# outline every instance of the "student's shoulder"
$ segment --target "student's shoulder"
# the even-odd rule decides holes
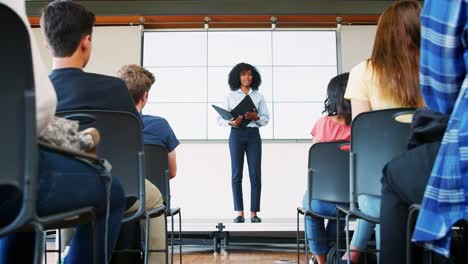
[[[372,68],[373,70],[372,63],[372,62],[368,60],[364,60],[352,68],[350,72],[352,73],[350,74],[361,75],[368,75],[372,73]]]
[[[125,82],[117,77],[106,75],[95,73],[85,72],[87,73],[85,73],[88,78],[93,79],[98,81],[107,83],[110,86],[115,86],[124,87],[126,88]]]
[[[323,116],[321,117],[315,122],[314,126],[318,128],[319,127],[323,127],[327,125],[328,123],[329,125],[330,120],[328,116]]]
[[[169,126],[169,125],[166,119],[162,117],[158,116],[150,115],[142,115],[141,117],[143,122],[145,125],[145,126],[149,125],[160,126]]]

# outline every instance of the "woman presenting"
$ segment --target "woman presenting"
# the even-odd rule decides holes
[[[260,210],[261,180],[261,163],[262,145],[259,128],[268,124],[270,117],[265,101],[264,96],[257,91],[261,83],[261,77],[257,69],[252,65],[245,63],[239,63],[230,71],[228,81],[231,91],[225,98],[225,107],[229,111],[235,108],[246,96],[250,96],[256,108],[242,115],[235,117],[229,121],[223,119],[218,116],[218,122],[222,125],[231,126],[231,130],[229,138],[229,147],[231,160],[232,180],[232,186],[234,205],[234,209],[239,214],[234,220],[235,223],[241,223],[245,222],[242,190],[242,186],[244,155],[246,154],[249,171],[251,190],[251,202],[250,207],[252,223],[259,223],[263,220],[256,215]],[[243,120],[249,120],[248,124],[244,128],[241,124]]]

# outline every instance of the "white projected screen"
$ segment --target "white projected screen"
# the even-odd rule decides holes
[[[153,31],[144,33],[143,66],[154,73],[156,81],[149,94],[149,102],[143,113],[162,116],[168,120],[179,139],[196,140],[227,139],[229,135],[229,127],[220,127],[217,122],[217,114],[210,105],[222,105],[225,96],[230,90],[227,82],[229,72],[238,62],[246,62],[257,67],[262,77],[262,84],[258,90],[264,95],[271,116],[270,123],[260,130],[263,139],[311,139],[310,131],[315,121],[320,118],[329,80],[337,74],[336,31],[293,31],[242,31],[187,31],[163,32]]]

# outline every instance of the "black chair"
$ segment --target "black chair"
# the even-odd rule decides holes
[[[145,196],[144,157],[142,135],[142,126],[140,120],[131,113],[115,111],[99,110],[73,110],[58,112],[57,115],[67,119],[78,121],[81,130],[91,127],[97,128],[101,135],[101,140],[97,147],[97,154],[106,158],[112,166],[112,174],[118,177],[124,188],[127,199],[127,208],[139,199],[139,207],[137,211],[131,214],[127,214],[122,222],[126,222],[138,219],[145,213]]]
[[[9,40],[2,43],[0,50],[2,61],[0,65],[2,94],[3,99],[0,105],[2,112],[7,113],[3,118],[4,125],[1,130],[0,143],[3,149],[0,153],[0,164],[2,171],[0,178],[0,186],[22,196],[22,204],[17,215],[8,223],[0,228],[0,237],[19,231],[29,231],[34,230],[36,234],[34,263],[40,264],[44,244],[44,237],[43,230],[66,226],[74,226],[92,221],[95,217],[94,208],[90,207],[77,208],[76,210],[49,215],[39,216],[36,210],[37,190],[38,186],[37,177],[37,158],[38,144],[36,136],[36,117],[34,76],[29,33],[27,27],[16,13],[4,4],[0,4],[0,31],[5,38]],[[100,165],[100,160],[93,156],[42,145],[42,147],[63,154],[87,159]]]
[[[182,264],[182,240],[181,217],[181,208],[171,208],[171,200],[168,167],[168,153],[163,146],[152,144],[145,144],[144,147],[146,163],[146,173],[147,179],[159,189],[163,198],[163,202],[166,207],[165,216],[165,222],[167,216],[171,216],[171,263],[173,263],[174,241],[174,216],[179,214],[179,260]],[[167,235],[166,238],[166,249],[164,250],[166,253],[166,262],[168,262],[167,256],[168,250]],[[147,243],[144,251],[155,252],[162,252],[158,250],[147,250]],[[145,260],[147,260],[147,252],[145,252]],[[146,234],[149,233],[147,228]],[[165,223],[166,229],[167,227],[167,223]]]
[[[411,108],[398,108],[394,109],[390,109],[367,112],[359,114],[353,121],[351,127],[351,142],[349,183],[350,181],[350,207],[339,206],[336,208],[345,213],[347,253],[350,254],[349,243],[349,218],[352,216],[374,223],[379,223],[379,218],[372,217],[362,212],[358,206],[358,195],[368,195],[376,197],[381,197],[381,185],[380,181],[384,166],[394,157],[402,152],[406,151],[410,129],[410,121],[401,121],[400,119],[408,115],[412,115],[415,110]]]
[[[321,200],[334,203],[349,203],[349,152],[340,148],[350,143],[343,141],[335,142],[317,143],[310,147],[309,151],[308,168],[307,193],[309,203],[308,208],[311,208],[311,203],[312,199]],[[297,262],[300,263],[300,250],[299,245],[300,241],[299,234],[299,214],[304,215],[304,221],[305,223],[305,216],[336,220],[338,221],[338,217],[333,217],[322,215],[306,209],[299,207],[297,209]],[[304,226],[305,248],[307,261],[309,258],[307,233]],[[336,242],[337,249],[336,253],[338,258],[339,246],[337,237]]]

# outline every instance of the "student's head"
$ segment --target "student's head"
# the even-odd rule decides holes
[[[133,64],[125,65],[118,70],[117,75],[120,78],[125,82],[128,88],[130,94],[135,104],[143,108],[147,101],[148,97],[148,93],[151,87],[155,83],[155,78],[153,74],[144,68],[140,66]]]
[[[389,6],[380,17],[375,38],[372,54],[370,61],[373,67],[374,73],[378,80],[382,96],[395,102],[403,106],[423,106],[423,101],[419,87],[419,64],[420,42],[420,22],[419,17],[421,9],[421,5],[416,1],[398,1]]]
[[[344,96],[349,77],[349,73],[343,73],[331,79],[328,85],[327,92],[327,97],[324,103],[324,109],[323,113],[327,114],[329,116],[337,116],[343,119],[348,126],[351,122],[351,106],[350,101],[345,99]]]
[[[242,86],[246,86],[256,91],[261,84],[261,77],[259,72],[256,67],[246,63],[239,63],[233,67],[229,74],[228,81],[229,86],[232,91],[238,90]]]
[[[41,24],[47,43],[48,48],[51,52],[53,57],[60,58],[70,57],[78,51],[83,58],[85,66],[89,59],[91,50],[91,38],[93,26],[95,21],[95,17],[93,13],[87,10],[82,6],[69,0],[57,0],[48,4],[43,10],[41,17]]]

